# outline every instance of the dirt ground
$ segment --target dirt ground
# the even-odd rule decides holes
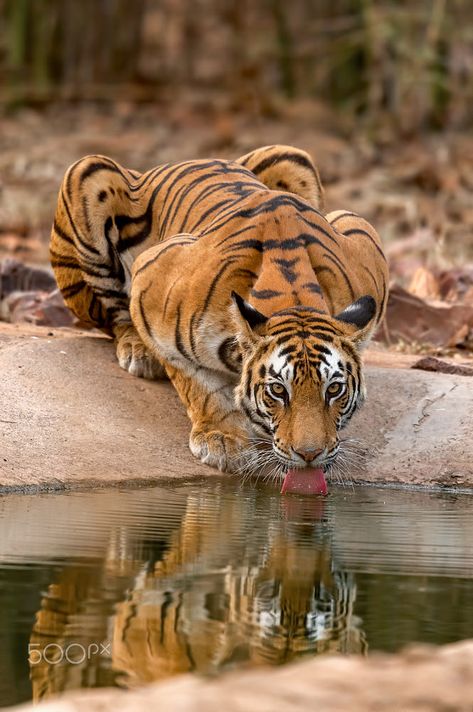
[[[67,167],[81,156],[91,153],[105,153],[128,167],[145,170],[158,163],[207,156],[236,157],[260,145],[284,142],[309,150],[318,164],[326,190],[327,210],[345,208],[359,212],[374,224],[382,236],[391,259],[392,274],[408,280],[418,265],[447,267],[473,260],[473,209],[471,199],[473,187],[473,136],[469,134],[429,134],[401,138],[388,135],[369,136],[319,104],[307,100],[275,106],[270,116],[242,114],[222,108],[203,98],[188,105],[139,105],[124,103],[100,107],[89,105],[47,107],[43,110],[26,109],[1,117],[0,152],[0,256],[13,255],[38,263],[47,263],[47,244],[59,185]]]
[[[190,98],[187,104],[138,105],[126,102],[104,105],[65,105],[41,109],[23,109],[0,118],[0,260],[12,257],[31,264],[47,265],[49,233],[60,183],[67,167],[83,155],[97,153],[107,154],[126,166],[143,171],[158,163],[206,156],[237,157],[259,145],[277,143],[296,144],[312,153],[320,169],[326,192],[326,210],[345,208],[358,212],[373,223],[382,236],[389,262],[393,284],[386,322],[378,337],[388,350],[451,356],[463,362],[473,357],[473,136],[464,133],[415,135],[401,138],[391,133],[370,135],[320,104],[307,100],[275,104],[267,115],[240,113],[221,107],[214,97]],[[0,318],[15,321],[11,305],[1,309]],[[22,312],[19,320],[41,323]]]

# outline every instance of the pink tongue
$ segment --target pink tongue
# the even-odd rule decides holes
[[[328,490],[323,471],[321,468],[306,468],[302,469],[289,469],[282,484],[281,494],[288,493],[311,494],[319,494],[326,495]]]

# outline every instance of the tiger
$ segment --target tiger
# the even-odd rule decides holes
[[[339,210],[324,214],[324,193],[318,170],[308,152],[290,146],[274,145],[257,149],[235,160],[204,159],[162,164],[144,173],[124,168],[111,158],[94,154],[80,159],[67,170],[59,194],[50,243],[51,263],[64,300],[77,318],[103,330],[115,339],[118,364],[136,377],[170,379],[190,418],[190,452],[204,463],[227,472],[241,472],[270,466],[273,478],[318,467],[328,472],[340,453],[340,433],[367,395],[361,353],[385,314],[388,290],[388,267],[379,236],[371,224],[351,210]]]

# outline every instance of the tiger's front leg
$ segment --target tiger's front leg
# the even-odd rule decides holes
[[[116,349],[117,359],[121,368],[125,369],[134,376],[153,380],[166,378],[166,371],[155,355],[150,352],[144,344],[139,335],[135,327],[130,323],[117,324],[113,329],[116,342]]]
[[[204,463],[228,472],[238,471],[247,462],[252,429],[245,415],[235,404],[234,389],[238,379],[237,371],[224,367],[218,352],[226,337],[230,337],[226,316],[218,312],[209,318],[207,328],[200,318],[196,304],[202,303],[202,251],[196,247],[196,239],[187,233],[174,236],[142,253],[133,264],[130,309],[133,323],[145,345],[164,365],[167,373],[186,409],[192,425],[189,443],[191,452]],[[209,273],[218,273],[218,253],[206,262]]]
[[[233,393],[234,385],[217,375],[213,376],[209,371],[208,383],[171,366],[166,367],[167,374],[177,391],[180,398],[186,407],[192,426],[189,442],[191,453],[204,463],[226,472],[235,472],[244,467],[247,460],[250,436],[249,424],[245,417],[235,406]]]

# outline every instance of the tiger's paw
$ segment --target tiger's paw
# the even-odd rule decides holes
[[[120,367],[137,377],[153,380],[166,378],[166,374],[163,366],[149,351],[145,346],[139,337],[134,327],[128,326],[120,335],[117,339],[116,349],[117,357]]]
[[[194,428],[191,433],[189,443],[192,454],[203,462],[224,472],[235,472],[242,468],[245,462],[245,452],[248,446],[247,440],[241,435],[236,435],[216,430],[206,431]]]

